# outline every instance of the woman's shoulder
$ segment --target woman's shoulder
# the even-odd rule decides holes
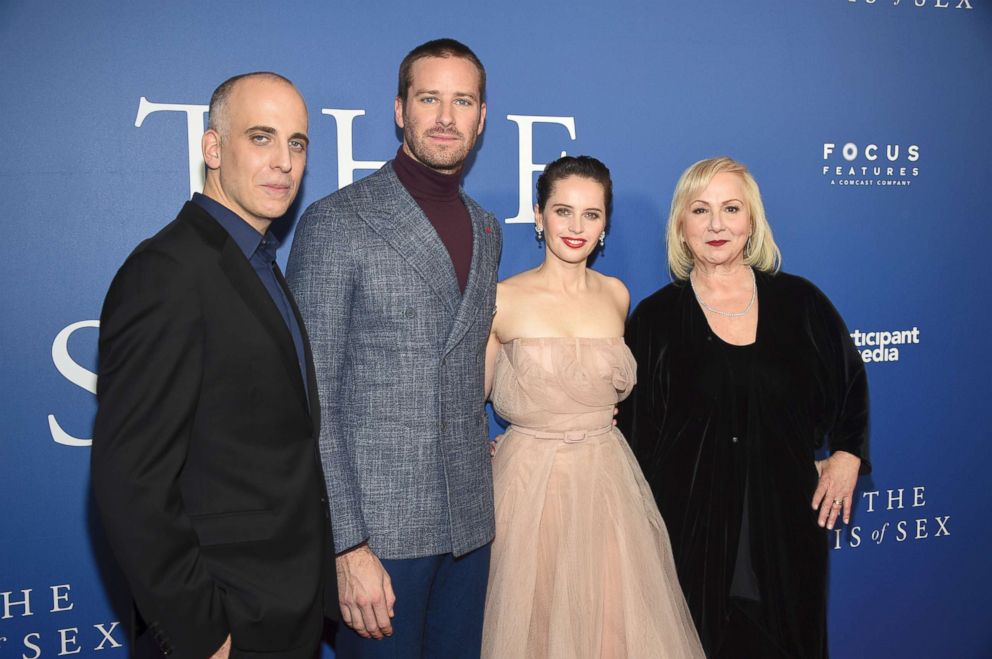
[[[626,324],[628,334],[647,334],[656,337],[666,336],[675,330],[684,312],[684,294],[688,284],[676,281],[665,286],[644,298],[636,305]]]
[[[535,273],[535,269],[530,269],[515,274],[505,278],[497,283],[497,289],[511,290],[526,285],[533,280]]]
[[[497,283],[496,288],[497,299],[508,299],[513,297],[521,291],[525,291],[528,287],[528,284],[533,282],[533,270],[528,270],[510,276]]]
[[[590,275],[594,278],[596,285],[620,302],[625,304],[629,304],[630,296],[629,292],[625,284],[620,278],[604,274],[593,270],[589,270]]]
[[[664,286],[641,300],[637,305],[635,309],[635,313],[650,313],[670,311],[674,306],[678,304],[687,286],[688,283],[676,280]]]
[[[829,302],[827,296],[814,284],[803,276],[780,271],[776,273],[756,273],[760,284],[764,282],[765,288],[792,301],[800,303],[815,303]]]

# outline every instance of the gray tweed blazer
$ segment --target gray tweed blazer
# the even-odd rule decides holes
[[[288,265],[288,280],[296,298],[311,341],[321,408],[320,450],[337,553],[365,541],[380,558],[412,558],[445,553],[464,554],[490,541],[494,534],[492,479],[484,398],[484,355],[494,310],[501,233],[498,221],[462,192],[474,229],[471,267],[465,293],[461,294],[449,254],[431,224],[387,163],[382,169],[308,207],[298,225]]]

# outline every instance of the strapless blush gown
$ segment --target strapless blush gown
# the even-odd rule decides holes
[[[614,406],[629,394],[635,382],[636,365],[622,338],[561,338],[517,339],[502,346],[495,366],[492,399],[496,412],[512,424],[498,441],[494,464],[496,524],[486,605],[482,656],[488,659],[676,658],[704,656],[677,579],[668,534],[650,490],[625,439],[612,423]]]

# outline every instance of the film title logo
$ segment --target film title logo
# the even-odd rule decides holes
[[[57,584],[42,589],[26,588],[16,590],[0,591],[0,656],[10,656],[8,652],[19,652],[22,659],[38,659],[47,655],[63,656],[79,654],[84,650],[95,652],[118,649],[124,651],[123,632],[118,621],[103,622],[94,624],[80,624],[74,611],[75,603],[71,601],[71,584]],[[45,613],[59,617],[60,626],[53,633],[40,631],[18,632],[15,639],[4,621],[12,620],[26,622],[21,620]]]
[[[972,10],[971,0],[881,0],[848,0],[848,4],[876,5],[874,4],[893,6],[909,6],[917,8],[940,9],[959,9]]]
[[[918,163],[921,156],[919,145],[877,144],[858,145],[852,141],[839,146],[835,143],[823,143],[821,174],[833,185],[848,186],[895,187],[909,186],[920,173]]]
[[[852,524],[845,535],[843,527],[834,528],[831,546],[834,550],[855,549],[867,545],[897,544],[933,540],[950,536],[950,515],[927,515],[926,486],[919,485],[914,487],[868,491],[861,493],[861,503],[865,505],[864,514],[872,516],[869,523]]]
[[[516,124],[518,131],[518,209],[516,215],[505,219],[506,224],[534,223],[533,208],[534,175],[543,171],[546,163],[534,163],[533,140],[534,131],[540,126],[542,131],[554,126],[559,135],[564,128],[569,141],[576,141],[576,118],[572,116],[553,116],[508,114],[505,119]],[[204,184],[205,168],[200,146],[200,141],[204,132],[204,119],[209,109],[207,105],[151,102],[144,95],[140,99],[134,127],[141,128],[149,116],[161,112],[179,112],[186,116],[187,163],[190,195],[201,190]],[[321,114],[332,118],[336,125],[337,146],[338,184],[339,189],[353,183],[355,171],[376,170],[384,165],[385,161],[355,159],[353,148],[353,126],[355,119],[366,114],[365,109],[321,108]],[[562,150],[560,156],[566,155],[566,151]]]

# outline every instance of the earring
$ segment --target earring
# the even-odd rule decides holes
[[[539,249],[544,240],[544,231],[542,227],[535,225],[535,229],[536,239]]]
[[[746,241],[743,253],[745,259],[750,257],[752,249],[751,235],[749,235]]]
[[[603,231],[600,236],[599,239],[600,248],[605,247],[605,239],[606,233],[607,232]]]

